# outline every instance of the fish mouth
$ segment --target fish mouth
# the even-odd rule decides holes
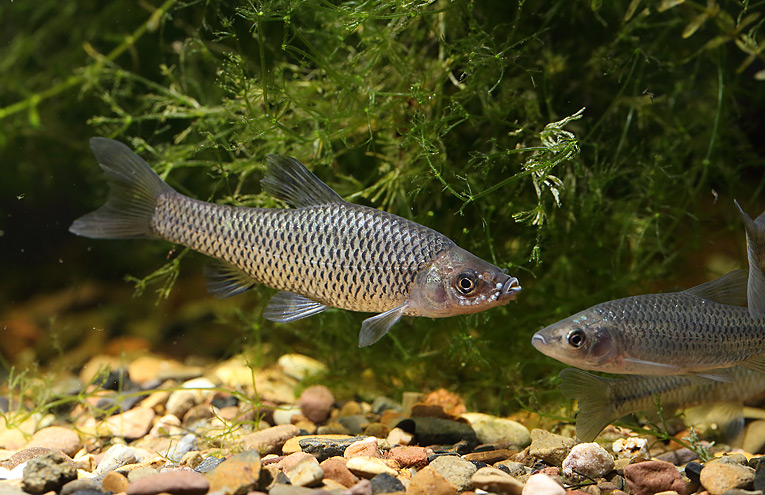
[[[499,299],[505,301],[512,300],[516,298],[518,294],[522,289],[517,278],[511,276],[502,286],[499,292]]]
[[[539,333],[536,333],[532,338],[532,342],[531,342],[534,347],[541,352],[542,352],[542,348],[544,348],[547,344],[545,337]]]

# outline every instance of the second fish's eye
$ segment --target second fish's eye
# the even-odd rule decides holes
[[[577,328],[570,331],[567,337],[568,344],[573,347],[578,349],[584,345],[586,341],[586,334],[581,328]]]
[[[457,276],[456,283],[456,287],[459,292],[464,295],[469,295],[475,290],[476,286],[476,282],[477,278],[475,273],[471,271],[466,271],[461,273]]]

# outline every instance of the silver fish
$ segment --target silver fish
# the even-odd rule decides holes
[[[636,375],[618,379],[599,377],[583,371],[570,368],[562,370],[559,375],[561,379],[560,390],[565,397],[577,400],[579,411],[576,418],[577,437],[584,442],[591,442],[609,424],[621,417],[639,411],[651,411],[655,406],[655,396],[657,396],[663,409],[676,410],[715,403],[723,403],[721,410],[726,413],[723,419],[728,435],[732,436],[743,427],[743,402],[765,393],[765,374],[736,366],[730,369],[731,382],[724,382],[707,380],[703,381],[681,376],[642,376]]]
[[[540,330],[533,336],[532,343],[539,351],[564,363],[584,369],[620,374],[664,375],[693,374],[724,381],[731,381],[729,374],[725,369],[737,364],[765,373],[765,318],[752,318],[746,306],[747,272],[738,269],[716,280],[682,292],[634,296],[599,304]]]
[[[264,313],[267,320],[288,322],[321,312],[329,307],[381,313],[363,321],[358,345],[367,347],[381,338],[403,315],[441,317],[480,312],[513,300],[521,289],[517,279],[463,249],[443,235],[427,227],[383,211],[346,202],[295,159],[278,155],[267,156],[268,171],[261,184],[268,193],[293,205],[296,209],[273,209],[233,207],[195,200],[180,194],[161,180],[150,167],[125,145],[110,139],[94,138],[89,142],[112,190],[105,206],[74,221],[69,231],[90,238],[161,238],[188,247],[224,262],[206,270],[209,292],[224,297],[244,291],[259,283],[281,290],[270,300]]]

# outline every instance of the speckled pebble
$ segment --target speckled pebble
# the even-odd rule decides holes
[[[565,437],[539,429],[535,429],[531,431],[531,443],[529,449],[529,454],[534,457],[540,459],[553,466],[560,466],[568,454],[575,444],[575,440],[571,438]]]
[[[27,462],[23,472],[22,486],[25,491],[31,494],[42,494],[51,491],[58,491],[67,483],[77,478],[77,472],[71,459],[60,451],[51,451]]]
[[[562,464],[562,475],[568,477],[582,477],[597,478],[602,476],[614,469],[614,459],[606,450],[596,443],[582,443],[574,446]]]
[[[650,455],[648,451],[646,439],[637,437],[630,437],[617,439],[612,445],[612,450],[616,453],[618,458],[631,459],[642,459],[646,460],[650,459]]]
[[[673,464],[663,461],[645,461],[625,466],[624,471],[624,475],[628,486],[632,495],[653,495],[662,491],[674,490],[680,493],[685,493],[686,487],[677,468]]]
[[[542,473],[531,475],[522,489],[522,495],[564,495],[567,493],[565,489],[551,477]]]
[[[428,465],[451,483],[456,486],[459,491],[467,490],[471,485],[471,478],[477,470],[476,466],[471,462],[463,459],[457,456],[439,456]]]
[[[431,467],[427,466],[416,473],[411,479],[407,491],[407,495],[458,495],[459,493],[456,487],[447,480]]]
[[[731,489],[739,488],[742,489],[752,489],[755,475],[755,470],[747,466],[742,465],[735,462],[722,462],[718,460],[705,465],[700,474],[700,481],[703,487],[708,491],[710,495],[721,495]]]
[[[411,467],[419,469],[427,465],[427,455],[425,447],[415,446],[395,446],[388,451],[387,456],[388,459],[395,460],[403,468],[407,468]]]

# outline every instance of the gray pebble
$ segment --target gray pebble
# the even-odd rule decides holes
[[[22,484],[24,491],[33,494],[40,494],[52,491],[58,491],[67,483],[77,478],[77,473],[74,464],[70,458],[61,452],[56,451],[52,451],[28,461],[23,473]]]
[[[65,484],[61,489],[60,495],[71,495],[76,492],[89,491],[103,493],[103,489],[100,481],[94,478],[85,478],[81,479],[76,479]]]
[[[137,460],[135,450],[131,447],[120,444],[116,444],[111,447],[104,455],[101,461],[98,465],[97,470],[97,474],[104,474],[125,465],[135,463]]]
[[[167,457],[174,462],[179,463],[184,455],[190,451],[197,449],[197,437],[193,434],[189,433],[183,437],[180,441],[170,447],[167,452]]]
[[[471,478],[477,470],[476,466],[471,462],[456,456],[439,456],[430,463],[430,467],[437,471],[443,477],[456,486],[459,491],[464,491],[471,487]]]
[[[386,473],[375,475],[370,481],[372,494],[375,495],[387,493],[404,492],[405,488],[402,482],[394,476]]]

